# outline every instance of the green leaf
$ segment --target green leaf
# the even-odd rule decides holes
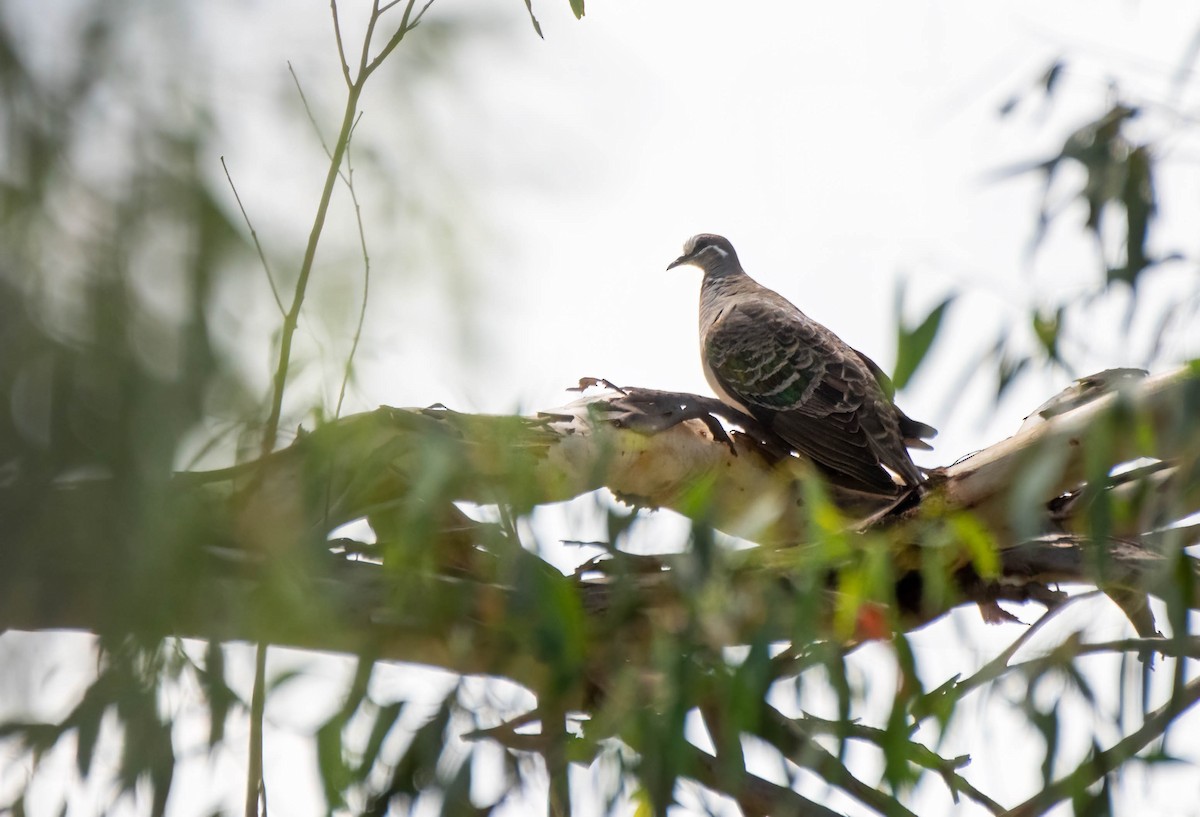
[[[452,778],[442,786],[443,798],[442,813],[448,815],[470,815],[479,814],[483,811],[473,805],[470,798],[473,765],[471,756],[472,750],[468,750],[465,757],[459,759],[459,765]]]
[[[1029,367],[1032,361],[1028,356],[1024,355],[1013,358],[1006,351],[1000,350],[997,365],[997,385],[996,398],[998,402],[1022,373]]]
[[[225,724],[230,706],[237,698],[225,681],[224,658],[222,643],[211,639],[206,646],[204,668],[196,673],[202,690],[209,704],[209,747],[213,748],[224,739]]]
[[[536,33],[540,38],[545,39],[539,23],[533,11],[532,4],[532,0],[525,0],[525,1],[531,22]]]
[[[903,389],[915,373],[927,355],[937,335],[946,311],[954,300],[953,296],[948,297],[939,304],[913,329],[906,328],[901,315],[903,303],[903,288],[898,290],[896,302],[898,337],[897,359],[893,376],[893,381],[896,389]]]
[[[74,714],[72,719],[77,727],[77,739],[76,762],[81,778],[87,778],[90,768],[99,734],[102,717],[107,707],[93,708],[86,711],[82,705]]]
[[[943,732],[957,710],[958,704],[962,696],[960,685],[962,678],[961,674],[956,674],[940,686],[916,699],[911,706],[911,710],[914,720],[920,720],[932,715],[938,722]]]
[[[583,667],[587,642],[585,613],[573,582],[547,563],[531,555],[523,555],[518,562],[510,622],[515,637],[523,641],[532,655],[545,664],[550,674],[550,686],[542,691],[553,696],[565,693],[577,684]]]
[[[443,702],[436,714],[417,731],[402,757],[397,762],[392,772],[391,779],[385,788],[373,796],[363,813],[365,817],[384,817],[388,812],[392,798],[402,796],[415,797],[423,789],[436,781],[436,767],[446,739],[446,732],[457,696],[452,692]]]
[[[346,723],[345,717],[339,712],[324,723],[318,730],[316,736],[316,747],[319,772],[328,810],[332,812],[344,808],[345,804],[343,793],[352,782],[351,772],[346,762],[343,747],[342,733]]]
[[[977,573],[983,578],[995,578],[1001,573],[997,546],[989,531],[975,515],[963,512],[952,517],[951,522],[955,533],[968,554]]]
[[[1052,314],[1047,315],[1039,311],[1032,314],[1032,322],[1035,335],[1046,353],[1048,360],[1056,362],[1061,361],[1059,350],[1059,340],[1063,325],[1065,306],[1059,306],[1057,310]]]
[[[356,776],[359,781],[365,781],[377,760],[383,743],[387,736],[397,723],[404,710],[405,703],[401,701],[388,704],[380,708],[376,715],[370,736],[364,749],[360,765],[357,771]]]
[[[1139,146],[1130,152],[1124,163],[1125,177],[1120,197],[1126,213],[1126,257],[1124,266],[1108,271],[1108,282],[1123,281],[1136,288],[1140,273],[1154,263],[1147,251],[1150,223],[1156,211],[1156,204],[1152,157],[1147,146]]]
[[[570,6],[572,11],[577,19],[581,19],[584,15],[585,12],[584,7],[584,0],[570,0]]]

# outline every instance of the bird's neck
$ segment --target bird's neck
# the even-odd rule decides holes
[[[700,301],[700,324],[702,329],[714,323],[720,316],[723,309],[727,307],[727,299],[754,288],[756,284],[741,270],[737,268],[706,272],[702,283]]]

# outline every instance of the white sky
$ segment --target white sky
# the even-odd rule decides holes
[[[812,7],[805,4],[689,2],[594,3],[584,21],[573,20],[564,1],[535,4],[547,39],[538,41],[520,12],[490,4],[438,3],[429,14],[470,15],[485,6],[497,28],[474,37],[446,82],[383,70],[365,99],[360,141],[379,151],[397,178],[357,174],[367,217],[375,279],[353,405],[445,403],[464,410],[529,410],[557,405],[580,375],[603,376],[620,383],[705,392],[694,336],[699,275],[689,268],[664,272],[686,236],[706,230],[731,237],[747,270],[890,369],[894,353],[893,291],[899,278],[909,281],[911,320],[951,290],[965,294],[946,331],[953,339],[900,399],[907,412],[942,428],[935,465],[994,439],[1068,380],[1064,374],[1035,381],[988,426],[984,414],[991,382],[981,378],[964,405],[958,378],[1007,325],[1023,332],[1028,305],[1056,303],[1096,281],[1093,248],[1078,235],[1083,211],[1070,209],[1032,264],[1027,253],[1042,182],[1034,174],[994,183],[987,176],[1000,168],[1051,155],[1066,134],[1100,112],[1113,77],[1130,93],[1165,101],[1195,24],[1179,4],[1084,3],[924,4],[903,8],[882,2]],[[340,114],[341,91],[325,9],[283,16],[272,3],[235,25],[218,26],[232,65],[213,79],[232,138],[222,149],[268,248],[298,256],[323,175],[309,127],[294,114],[279,130],[280,96],[296,112],[284,61],[291,59],[330,134]],[[467,190],[445,195],[467,249],[456,267],[431,260],[428,232],[410,214],[386,209],[404,196],[439,184],[430,166],[448,161]],[[1159,176],[1160,192],[1176,222],[1163,231],[1163,247],[1195,249],[1189,221],[1199,185],[1194,140],[1172,146],[1170,173]],[[1071,327],[1081,370],[1144,363],[1145,347],[1104,326],[1099,312],[1091,325]],[[318,256],[328,279],[344,286],[362,267],[346,207]],[[1033,94],[1006,123],[995,114],[1002,100],[1031,89],[1053,57],[1070,57],[1058,102],[1047,107]],[[1168,348],[1168,361],[1198,354],[1200,337],[1192,330]],[[1187,272],[1167,270],[1150,300],[1168,298]],[[323,380],[336,385],[343,347],[327,348]],[[447,266],[472,276],[466,289],[446,283]],[[1068,178],[1055,199],[1063,202],[1078,180]],[[256,315],[249,323],[263,333],[273,323]],[[358,292],[342,291],[350,315]],[[1161,114],[1144,129],[1161,136]],[[414,101],[399,111],[393,94]]]
[[[1029,307],[1079,293],[1098,276],[1090,244],[1077,237],[1081,211],[1069,210],[1040,255],[1027,256],[1041,180],[986,181],[995,169],[1050,155],[1068,132],[1099,113],[1113,77],[1131,95],[1172,102],[1170,80],[1200,20],[1177,2],[825,3],[592,0],[584,21],[574,21],[564,0],[535,2],[546,40],[534,37],[520,0],[488,3],[437,0],[428,17],[486,15],[487,23],[439,80],[421,74],[398,52],[396,68],[381,71],[364,101],[356,179],[366,211],[374,287],[349,410],[442,402],[461,410],[509,411],[548,408],[571,399],[562,390],[587,374],[626,384],[707,393],[698,360],[695,324],[699,274],[690,268],[663,271],[688,235],[708,230],[731,238],[747,270],[889,369],[894,356],[893,294],[899,278],[909,280],[911,319],[952,290],[964,295],[945,330],[950,339],[898,401],[908,413],[943,430],[926,465],[945,464],[1014,430],[1022,416],[1067,382],[1065,374],[1034,377],[991,417],[987,379],[964,391],[959,380],[977,354]],[[219,146],[267,248],[287,262],[298,261],[324,173],[320,151],[291,94],[286,61],[292,61],[328,137],[337,125],[342,98],[326,4],[270,1],[195,11],[197,50],[214,56],[212,73],[196,79],[214,89],[228,142]],[[346,199],[340,190],[304,326],[301,385],[335,395],[362,264]],[[1038,743],[992,717],[987,735],[957,734],[942,754],[973,753],[972,779],[1012,805],[1036,789]],[[274,703],[267,772],[274,814],[315,815],[314,781],[282,782],[305,763],[301,733],[326,714],[282,701]],[[1013,625],[984,629],[970,610],[916,638],[931,675],[969,672],[1019,633]],[[218,300],[227,342],[246,353],[246,372],[265,381],[268,341],[277,323],[257,279],[228,289]],[[1196,252],[1197,156],[1194,140],[1172,139],[1159,191],[1170,216],[1157,245]],[[1085,371],[1144,363],[1147,325],[1126,336],[1112,326],[1110,306],[1071,326],[1073,348]],[[1119,794],[1129,812],[1192,815],[1200,774],[1187,768],[1153,787],[1139,786],[1136,771]],[[995,113],[1003,99],[1029,91],[1053,57],[1070,61],[1059,100],[1047,107],[1032,94],[1005,123]],[[449,256],[413,202],[432,191],[467,249]],[[1177,266],[1155,274],[1148,300],[1161,304],[1195,289],[1194,271]],[[1126,633],[1121,617],[1099,603],[1077,621],[1102,638]],[[540,538],[576,535],[589,513],[539,516]],[[1171,340],[1164,361],[1200,355],[1200,335],[1194,326]],[[958,814],[933,784],[918,803],[921,814]],[[326,660],[310,664],[334,691],[345,665]],[[194,769],[180,790],[204,792],[216,767]],[[196,814],[212,800],[181,795],[174,813]],[[225,779],[241,774],[237,756],[219,761]],[[1168,118],[1159,111],[1142,127],[1158,136]],[[345,0],[347,37],[360,13]],[[870,675],[871,650],[857,662]]]

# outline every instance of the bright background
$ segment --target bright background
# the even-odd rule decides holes
[[[895,357],[896,289],[904,281],[910,322],[951,292],[961,293],[937,349],[899,401],[907,413],[941,428],[936,451],[917,457],[924,466],[944,465],[1013,431],[1024,415],[1070,380],[1066,371],[1027,376],[993,412],[994,379],[979,357],[1008,329],[1018,347],[1031,345],[1028,311],[1094,290],[1101,271],[1079,207],[1067,207],[1035,254],[1030,250],[1043,180],[1035,173],[999,178],[999,171],[1052,156],[1068,133],[1098,116],[1116,96],[1154,100],[1142,128],[1159,137],[1200,101],[1186,55],[1195,47],[1200,17],[1181,3],[1073,2],[824,4],[685,0],[593,0],[583,21],[573,20],[565,0],[539,0],[534,7],[546,39],[536,38],[520,0],[487,3],[438,0],[424,22],[369,84],[352,158],[371,259],[371,295],[345,411],[440,402],[462,411],[527,412],[568,402],[564,389],[586,374],[624,384],[707,393],[696,350],[697,270],[663,271],[689,234],[717,231],[734,241],[746,270],[889,369]],[[146,61],[188,59],[198,67],[189,81],[214,99],[219,136],[206,171],[227,192],[217,157],[223,156],[285,291],[294,277],[324,176],[324,156],[294,89],[289,60],[327,139],[339,121],[344,92],[326,4],[265,2],[202,4],[177,21],[191,50],[178,54],[146,45]],[[303,409],[316,398],[332,413],[361,297],[363,264],[351,203],[339,186],[302,324],[288,429],[312,419]],[[267,782],[273,814],[316,815],[323,806],[306,735],[335,707],[349,664],[276,651],[272,671],[303,664],[312,676],[271,697]],[[1200,327],[1175,330],[1154,358],[1149,341],[1160,306],[1195,288],[1195,268],[1173,263],[1148,274],[1144,307],[1129,332],[1120,327],[1121,293],[1072,320],[1064,341],[1081,374],[1115,366],[1157,366],[1200,355]],[[236,351],[248,381],[265,394],[279,322],[262,271],[252,266],[216,294],[222,344]],[[976,734],[968,717],[941,752],[972,751],[983,790],[1014,804],[1037,788],[1037,760],[1005,763],[1041,749],[1019,726]],[[1196,253],[1200,154],[1194,137],[1174,136],[1162,148],[1158,190],[1165,214],[1152,246]],[[983,628],[973,610],[915,638],[930,678],[969,672],[1020,634],[1018,625]],[[237,809],[245,757],[231,751],[192,761],[172,798],[176,814],[197,814],[218,803]],[[1193,814],[1200,773],[1187,765],[1150,780],[1135,766],[1118,794],[1128,813]],[[6,635],[0,660],[26,662],[25,692],[85,681],[50,659],[78,653],[82,639],[68,638],[53,649]],[[559,537],[587,538],[594,515],[588,505],[539,513],[534,533],[557,564],[581,557],[552,546]],[[71,25],[70,6],[26,1],[7,9],[28,24],[33,42],[53,61],[56,27]],[[1096,638],[1121,636],[1129,626],[1099,601],[1060,627],[1090,625]],[[1068,60],[1058,93],[1047,103],[1033,89],[1058,56]],[[870,647],[855,662],[885,698],[892,682]],[[406,690],[438,682],[401,667],[379,683]],[[348,48],[355,50],[365,9],[341,3]],[[916,802],[920,814],[966,813],[932,792]],[[249,690],[251,657],[229,660],[235,688]],[[1051,202],[1067,202],[1081,180],[1067,176],[1051,191]],[[76,814],[95,810],[103,795],[81,793]],[[1064,768],[1087,749],[1064,738]],[[447,19],[470,29],[443,39]],[[1006,119],[997,111],[1014,96],[1022,101]]]
[[[962,389],[980,356],[1006,328],[1028,342],[1028,309],[1094,290],[1100,271],[1080,206],[1067,209],[1035,255],[1030,248],[1043,184],[1037,172],[997,179],[1000,171],[1052,157],[1070,132],[1101,114],[1118,89],[1184,112],[1199,86],[1178,75],[1197,25],[1179,4],[1087,3],[894,6],[883,2],[815,7],[806,4],[687,2],[594,3],[577,22],[562,1],[535,5],[546,38],[538,41],[522,12],[489,4],[439,3],[428,16],[456,15],[478,28],[429,74],[412,71],[404,47],[368,88],[360,132],[378,157],[378,176],[360,166],[357,175],[375,277],[349,408],[443,402],[462,410],[508,411],[546,408],[564,401],[563,389],[585,374],[659,388],[705,392],[695,335],[698,276],[691,268],[663,272],[687,236],[707,230],[731,237],[747,270],[889,369],[895,352],[895,287],[907,281],[911,321],[951,291],[964,295],[946,328],[949,339],[900,400],[908,413],[937,425],[943,433],[927,464],[943,464],[998,437],[1070,378],[1063,371],[1035,379],[992,417],[993,379],[979,377]],[[328,136],[337,124],[343,97],[329,20],[318,5],[296,14],[262,2],[251,9],[197,14],[222,54],[211,78],[229,141],[219,146],[268,250],[299,257],[323,177],[320,149],[299,109],[285,63],[290,59]],[[359,294],[351,282],[363,266],[349,206],[343,206],[318,256],[317,295],[306,326],[332,407]],[[1081,374],[1117,366],[1147,366],[1149,324],[1120,331],[1119,297],[1067,330],[1068,349]],[[1192,250],[1198,180],[1195,138],[1169,140],[1158,182],[1166,217],[1153,241],[1156,248]],[[237,347],[259,350],[277,322],[260,296],[261,313],[246,313],[244,294],[235,292],[230,307]],[[1195,271],[1171,264],[1148,278],[1150,304],[1166,301]],[[1200,330],[1176,332],[1160,359],[1179,361],[1200,349]],[[1058,56],[1070,60],[1052,105],[1033,90]],[[1065,173],[1050,202],[1067,202],[1083,179]],[[1151,109],[1147,132],[1161,135],[1170,116]],[[255,352],[256,376],[264,383],[270,356]],[[1014,96],[1023,102],[1004,120],[997,111]],[[430,212],[445,223],[429,231]]]

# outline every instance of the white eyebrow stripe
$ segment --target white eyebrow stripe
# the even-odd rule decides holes
[[[720,254],[723,259],[728,257],[728,253],[720,247],[715,244],[711,244],[705,249],[710,249],[714,250]]]

